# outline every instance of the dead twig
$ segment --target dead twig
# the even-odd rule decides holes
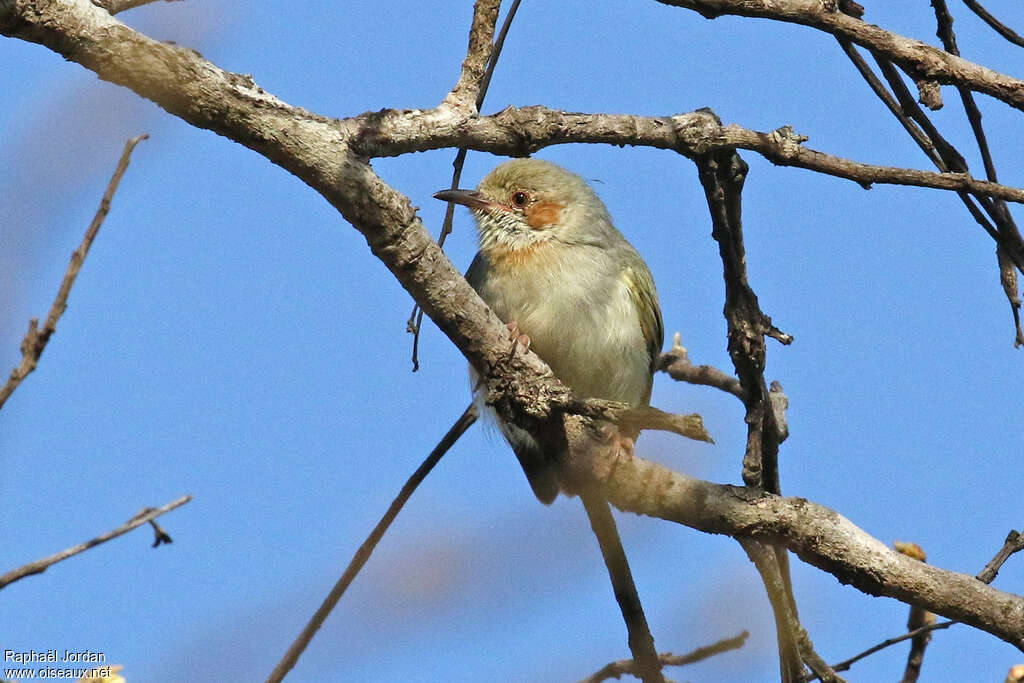
[[[674,655],[670,653],[659,654],[658,659],[662,667],[671,666],[680,666],[702,661],[718,654],[741,648],[745,643],[750,634],[746,630],[735,637],[724,639],[710,645],[701,647],[683,655]],[[579,683],[598,683],[613,678],[617,679],[624,675],[636,675],[635,662],[630,658],[609,663],[587,678],[582,679]]]
[[[51,566],[55,564],[126,533],[153,520],[166,513],[191,501],[191,495],[186,495],[160,508],[148,508],[133,517],[126,523],[106,533],[75,546],[45,558],[30,563],[6,573],[0,576],[0,589],[14,582],[31,575],[42,573]],[[162,542],[170,542],[170,537],[158,527],[154,525],[158,532],[158,540],[153,544],[154,548]]]
[[[138,142],[148,138],[148,134],[143,134],[127,141],[114,173],[101,200],[99,207],[78,248],[74,251],[55,300],[42,328],[38,328],[38,319],[33,318],[21,345],[23,357],[19,365],[12,371],[8,380],[0,390],[0,409],[19,384],[36,368],[39,359],[50,338],[56,330],[56,324],[67,308],[67,300],[71,289],[102,223],[109,212],[111,201],[128,166],[131,153]]]

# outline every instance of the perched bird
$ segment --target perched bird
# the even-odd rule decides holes
[[[528,336],[531,347],[578,397],[605,399],[646,406],[650,399],[654,366],[664,340],[663,324],[654,283],[646,263],[612,223],[605,205],[581,177],[552,163],[536,159],[517,159],[500,164],[473,190],[454,189],[437,192],[434,197],[470,207],[479,231],[479,250],[465,277],[491,309],[514,330]],[[526,430],[499,421],[500,427],[515,452],[538,499],[547,504],[554,500],[560,488],[552,464],[558,454],[547,454]],[[638,434],[620,433],[615,438],[635,439]]]

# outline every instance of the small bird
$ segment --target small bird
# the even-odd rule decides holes
[[[433,197],[467,206],[473,213],[479,233],[479,251],[465,276],[471,286],[516,335],[527,335],[530,347],[578,397],[604,399],[647,406],[651,393],[654,367],[663,343],[664,331],[656,289],[649,268],[634,248],[613,225],[605,205],[581,177],[550,162],[537,159],[516,159],[499,165],[481,181],[476,190],[455,189],[436,192]],[[499,420],[499,426],[515,452],[537,498],[548,505],[556,498],[560,487],[553,463],[558,454],[547,454],[527,431]],[[615,435],[631,443],[638,434],[621,432]]]

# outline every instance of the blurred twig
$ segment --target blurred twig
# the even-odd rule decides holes
[[[409,478],[385,513],[355,554],[343,574],[303,630],[267,679],[267,683],[279,683],[293,667],[329,614],[337,604],[351,583],[368,560],[376,546],[413,493],[449,449],[478,418],[475,404],[470,404],[424,461]]]
[[[19,384],[36,368],[39,359],[50,338],[56,330],[56,324],[67,308],[67,300],[72,286],[83,264],[90,247],[110,209],[111,201],[128,166],[131,153],[138,142],[148,138],[148,134],[143,134],[126,141],[122,154],[112,177],[102,198],[98,209],[79,247],[74,251],[55,300],[42,328],[38,328],[38,319],[33,318],[21,345],[23,357],[19,365],[12,371],[8,380],[0,390],[0,409]]]

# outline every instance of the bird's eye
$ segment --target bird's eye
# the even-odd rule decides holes
[[[526,192],[522,191],[515,191],[512,196],[512,205],[518,208],[522,208],[526,206],[529,200],[529,196]]]

